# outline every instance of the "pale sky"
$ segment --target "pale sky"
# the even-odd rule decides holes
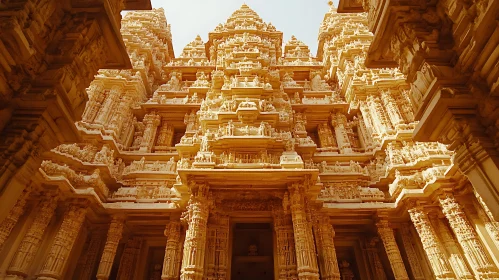
[[[151,0],[153,8],[164,8],[167,21],[171,26],[172,38],[175,54],[178,57],[185,45],[192,41],[199,34],[204,41],[207,42],[208,34],[220,23],[224,23],[230,15],[244,3],[254,10],[266,23],[271,22],[278,30],[283,32],[283,43],[287,42],[293,34],[300,40],[307,44],[314,55],[317,53],[317,42],[319,26],[323,19],[324,15],[329,9],[328,0],[207,0]],[[334,0],[335,7],[338,3],[338,0]]]

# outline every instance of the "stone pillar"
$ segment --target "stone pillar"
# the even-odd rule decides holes
[[[203,184],[192,184],[191,189],[192,194],[189,201],[185,218],[188,224],[184,245],[184,250],[181,274],[181,280],[198,280],[202,279],[204,271],[204,263],[206,239],[207,225],[209,210],[208,186]]]
[[[371,269],[371,273],[374,278],[372,279],[381,280],[386,280],[387,278],[382,264],[378,253],[377,245],[376,245],[379,241],[378,237],[374,237],[367,240],[366,239],[365,248]]]
[[[379,235],[384,245],[390,264],[392,268],[395,279],[409,279],[408,275],[406,270],[398,247],[395,238],[393,230],[389,225],[388,220],[381,220],[376,224],[378,231]]]
[[[367,99],[367,102],[370,114],[373,121],[373,126],[377,131],[379,136],[382,137],[382,136],[387,134],[390,129],[391,131],[391,125],[389,121],[387,119],[386,114],[384,110],[378,97],[369,96]]]
[[[161,279],[164,280],[173,280],[179,278],[179,262],[177,258],[179,257],[178,250],[179,250],[180,236],[181,231],[180,216],[176,214],[172,214],[170,217],[170,221],[167,225],[165,229],[164,233],[167,238],[165,253],[162,272]]]
[[[358,119],[358,126],[359,138],[362,142],[366,150],[372,150],[375,146],[372,136],[372,135],[367,129],[365,121],[362,115],[363,114],[358,113],[357,117]]]
[[[465,261],[464,257],[459,249],[458,245],[449,229],[442,219],[441,219],[435,215],[429,215],[430,219],[435,227],[441,239],[446,252],[448,253],[448,260],[450,264],[453,268],[457,276],[461,279],[474,279],[473,275],[468,268]]]
[[[129,92],[125,92],[121,98],[121,99],[117,108],[113,113],[111,119],[109,123],[109,129],[113,130],[115,134],[116,140],[120,135],[123,127],[125,123],[125,120],[130,111],[130,107],[132,100],[132,99]]]
[[[476,233],[464,213],[459,204],[451,194],[446,194],[439,197],[439,200],[442,210],[459,242],[472,268],[480,279],[499,277],[498,269],[490,259],[485,250]]]
[[[21,194],[13,208],[10,210],[7,216],[0,224],[0,250],[1,250],[5,242],[9,236],[12,230],[17,223],[20,217],[25,211],[26,201],[29,196],[31,191],[31,187],[27,187]]]
[[[290,188],[291,195],[290,204],[293,225],[295,242],[297,265],[298,279],[319,279],[319,275],[318,270],[316,254],[312,231],[311,224],[307,219],[307,215],[305,207],[304,193],[300,186],[294,185]]]
[[[96,277],[99,279],[108,279],[110,275],[112,267],[120,239],[122,238],[122,234],[124,225],[124,217],[120,216],[114,216],[111,221],[107,235],[106,244],[105,242],[104,248],[99,265]]]
[[[109,92],[100,109],[96,118],[95,119],[95,123],[97,124],[106,125],[110,116],[113,112],[113,108],[116,104],[119,99],[121,94],[122,88],[118,86],[113,86]]]
[[[296,279],[297,275],[296,254],[295,249],[293,229],[292,219],[290,215],[283,212],[282,209],[273,211],[274,221],[274,229],[276,233],[277,263],[278,262],[278,276],[280,280],[291,279]]]
[[[316,218],[314,227],[317,247],[319,264],[321,273],[321,279],[328,280],[340,280],[340,273],[336,253],[334,242],[335,231],[330,222],[329,216],[319,213]]]
[[[433,227],[427,215],[422,207],[414,207],[408,210],[411,219],[417,231],[433,271],[437,279],[449,279],[456,278],[447,260],[445,253]]]
[[[226,279],[228,264],[228,256],[230,255],[228,251],[229,223],[229,217],[220,213],[215,214],[210,214],[211,216],[208,222],[208,230],[207,239],[208,239],[206,256],[205,261],[205,274],[204,278],[208,280],[222,279]]]
[[[331,123],[334,128],[335,133],[338,146],[339,150],[340,148],[341,153],[352,153],[352,147],[350,142],[348,136],[346,128],[347,124],[347,120],[345,115],[341,113],[337,112],[336,114],[331,114]]]
[[[157,127],[159,126],[161,117],[154,112],[151,113],[146,115],[145,116],[143,122],[145,126],[139,151],[144,152],[150,152],[154,143],[155,138],[157,131]]]
[[[493,241],[495,245],[499,248],[499,223],[497,222],[491,221],[492,216],[487,206],[480,203],[481,198],[478,194],[474,194],[477,196],[477,200],[473,200],[474,209],[475,208],[479,218],[484,224],[487,231],[492,238]]]
[[[82,121],[88,123],[92,123],[97,115],[101,107],[101,105],[103,101],[104,94],[102,94],[103,89],[102,85],[95,82],[90,85],[90,86],[87,90],[87,94],[89,98],[89,100],[86,105],[84,112],[82,116]]]
[[[139,256],[142,244],[142,238],[138,237],[131,237],[127,242],[121,257],[120,264],[118,270],[117,279],[124,280],[135,280],[134,275],[136,265],[137,267],[138,256]]]
[[[5,279],[23,279],[28,276],[29,269],[30,269],[34,258],[41,244],[44,233],[54,214],[57,204],[57,197],[54,197],[53,193],[48,193],[42,201],[37,207],[35,211],[35,217],[33,221],[22,240],[7,270],[7,275]]]
[[[82,261],[77,265],[81,265],[81,271],[78,278],[80,280],[89,280],[94,279],[94,272],[97,264],[100,251],[104,242],[105,237],[105,232],[99,229],[91,233],[90,241],[83,252],[81,257]]]
[[[54,241],[49,251],[41,270],[38,274],[37,280],[61,279],[63,273],[69,257],[69,255],[73,247],[81,227],[84,221],[86,212],[86,203],[82,203],[74,202],[69,204],[64,214],[62,223],[54,239]]]
[[[410,225],[405,223],[400,229],[403,245],[405,251],[407,255],[413,278],[416,280],[424,280],[425,276],[417,253],[415,248],[413,244],[413,236],[411,232]]]
[[[398,125],[402,124],[405,122],[394,99],[391,94],[391,93],[388,89],[387,91],[383,91],[381,94],[381,98],[386,109],[389,117],[394,128]]]

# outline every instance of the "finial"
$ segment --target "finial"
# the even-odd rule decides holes
[[[334,4],[332,0],[330,0],[329,2],[328,0],[328,5],[332,7],[330,8],[334,8]]]

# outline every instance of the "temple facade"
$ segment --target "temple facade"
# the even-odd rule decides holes
[[[432,29],[389,18],[398,2],[341,0],[338,10],[331,4],[319,29],[317,57],[294,35],[285,40],[282,33],[245,4],[210,32],[205,43],[199,35],[175,57],[171,32],[162,9],[128,12],[120,22],[122,8],[148,8],[144,1],[119,1],[97,13],[42,10],[33,22],[15,23],[4,19],[11,14],[0,12],[9,28],[0,30],[0,90],[4,89],[0,149],[0,279],[121,279],[125,280],[318,279],[366,280],[403,279],[499,279],[498,181],[494,132],[472,123],[494,118],[494,94],[497,90],[499,29],[489,30],[491,40],[455,49],[446,43],[450,32],[466,34],[497,19],[499,1],[480,1],[463,16],[463,4],[445,6],[453,25],[441,19],[441,6],[419,17],[412,13],[414,23],[423,19]],[[80,16],[59,38],[47,15],[66,23],[75,12]],[[35,13],[44,3],[26,1],[21,14]],[[91,5],[80,8],[76,0],[72,7],[76,11],[99,11]],[[473,43],[456,35],[448,44]],[[474,59],[484,67],[469,75]],[[415,43],[404,49],[394,37]],[[472,106],[484,117],[469,118]],[[16,3],[6,2],[7,11],[19,10]],[[43,48],[31,45],[42,38],[48,42]],[[489,55],[489,60],[476,53],[478,48]],[[39,32],[43,24],[55,32]],[[475,27],[456,24],[464,19]],[[488,90],[491,98],[478,100]],[[440,60],[457,62],[454,68]]]

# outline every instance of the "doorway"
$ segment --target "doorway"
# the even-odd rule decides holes
[[[236,280],[270,280],[274,278],[273,249],[273,235],[271,223],[236,223],[233,228],[232,260],[231,279]]]

